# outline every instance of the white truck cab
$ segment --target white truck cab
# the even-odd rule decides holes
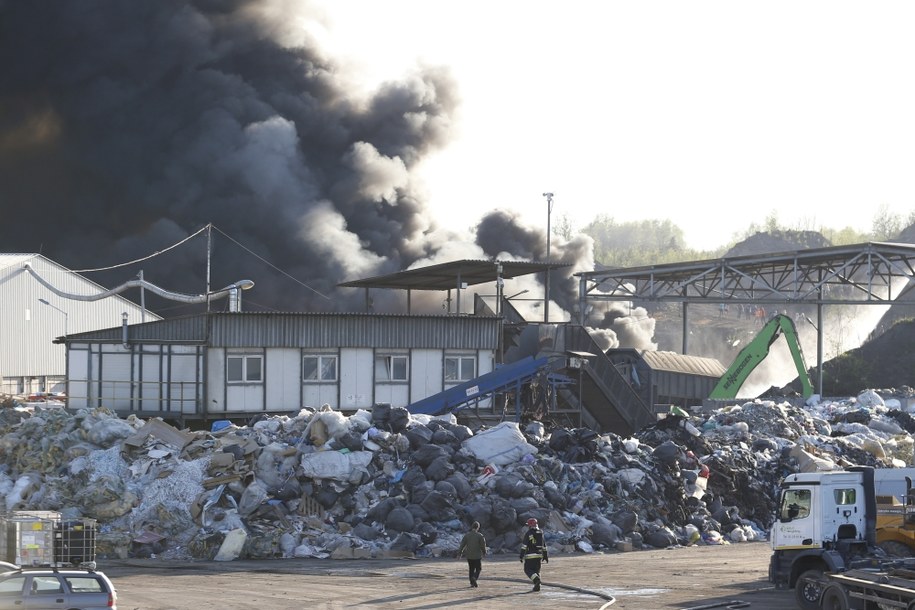
[[[773,550],[821,548],[840,539],[864,539],[866,528],[865,494],[860,472],[832,471],[828,472],[790,474],[783,482],[776,522],[771,529],[770,540]]]
[[[847,470],[790,474],[782,482],[776,519],[770,531],[770,543],[773,551],[769,567],[769,580],[778,587],[793,587],[799,607],[808,610],[818,609],[824,573],[841,571],[847,568],[854,559],[867,556],[875,543],[876,508],[874,478],[874,469],[869,467],[854,467]]]

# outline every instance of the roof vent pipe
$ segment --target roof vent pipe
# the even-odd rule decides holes
[[[238,286],[234,285],[229,289],[228,300],[228,304],[229,312],[236,313],[241,311],[241,290]]]

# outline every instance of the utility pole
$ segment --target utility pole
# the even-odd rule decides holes
[[[208,223],[207,228],[206,262],[206,312],[210,313],[210,301],[211,279],[211,263],[212,241],[212,223]]]
[[[549,323],[550,281],[550,272],[551,254],[550,250],[551,244],[551,229],[550,225],[551,213],[553,205],[553,198],[554,194],[551,192],[546,192],[542,194],[547,200],[547,220],[546,243],[546,249],[547,265],[545,286],[544,309],[544,323]]]

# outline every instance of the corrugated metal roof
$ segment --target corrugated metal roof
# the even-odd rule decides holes
[[[379,288],[421,290],[449,290],[456,289],[459,283],[465,283],[469,286],[489,282],[495,282],[499,275],[504,279],[510,279],[519,276],[572,266],[567,263],[554,263],[519,261],[471,260],[465,259],[403,271],[397,273],[341,283],[337,286],[346,287]],[[497,273],[496,264],[501,264],[501,275]]]
[[[640,353],[642,357],[652,369],[686,374],[720,378],[724,373],[726,369],[717,359],[679,354],[674,352],[645,350]]]
[[[274,312],[214,312],[128,326],[128,340],[132,342],[173,342],[204,343],[216,347],[359,347],[497,349],[499,318],[492,316],[458,316],[308,312],[278,313]],[[118,342],[122,340],[122,327],[71,335],[70,340],[76,342],[87,341]]]

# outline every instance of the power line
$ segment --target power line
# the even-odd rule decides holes
[[[169,251],[181,245],[200,234],[208,228],[205,226],[201,229],[177,243],[169,247],[139,259],[102,268],[88,269],[72,270],[73,273],[85,273],[106,271],[128,266],[151,259],[154,257]]]
[[[211,226],[228,239],[278,272],[297,283],[305,288],[326,299],[331,301],[331,298],[327,296],[274,265],[262,257],[243,245],[214,225]]]
[[[324,294],[279,268],[239,242],[211,223],[209,223],[197,231],[178,242],[168,247],[141,258],[135,259],[131,261],[100,268],[71,270],[72,273],[87,273],[107,271],[129,266],[149,260],[161,254],[163,254],[182,245],[210,228],[216,229],[221,234],[234,243],[276,271],[302,286],[327,300],[332,300],[330,297]]]

